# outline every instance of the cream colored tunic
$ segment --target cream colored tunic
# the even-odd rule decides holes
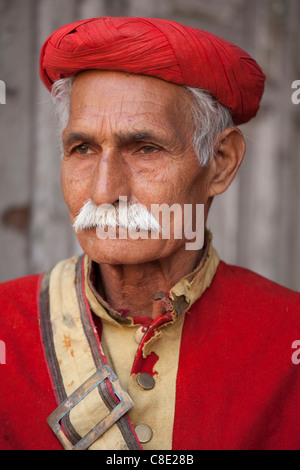
[[[155,329],[151,339],[145,342],[141,324],[135,324],[133,318],[124,319],[119,313],[115,311],[99,296],[90,280],[91,259],[85,257],[84,262],[86,298],[93,313],[102,319],[101,345],[109,365],[116,374],[134,402],[134,406],[128,412],[134,427],[145,423],[151,430],[151,439],[141,445],[147,450],[172,450],[172,439],[176,394],[176,381],[182,330],[185,316],[192,305],[210,285],[219,263],[219,257],[212,246],[210,234],[208,244],[199,266],[191,273],[179,281],[169,292],[169,299],[174,307],[171,320]],[[56,352],[59,362],[65,388],[68,396],[96,371],[89,347],[82,330],[74,286],[74,273],[76,258],[59,263],[54,269],[50,282],[50,306]],[[70,421],[80,436],[85,435],[107,412],[95,390],[70,412]],[[132,372],[133,363],[140,354],[144,359],[152,353],[156,354],[152,374],[155,381],[154,387],[148,391],[137,383],[137,374]],[[89,449],[117,450],[127,449],[116,423],[100,438]]]

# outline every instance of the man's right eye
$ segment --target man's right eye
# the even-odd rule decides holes
[[[77,152],[84,155],[88,153],[89,151],[89,147],[87,145],[83,144],[77,146],[72,150]]]

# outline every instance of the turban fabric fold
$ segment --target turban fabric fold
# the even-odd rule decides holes
[[[53,82],[59,79],[72,76],[82,71],[91,69],[111,71],[121,71],[129,73],[148,75],[173,83],[202,89],[207,91],[222,104],[230,109],[235,124],[243,124],[256,115],[264,89],[265,76],[256,61],[240,48],[223,39],[199,29],[185,26],[169,20],[130,17],[124,18],[103,17],[83,20],[61,27],[48,38],[42,48],[40,58],[40,75],[43,82],[50,91]]]

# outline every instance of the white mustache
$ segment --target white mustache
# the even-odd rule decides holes
[[[127,198],[125,201],[120,198],[118,205],[104,204],[98,206],[90,199],[86,202],[74,220],[73,227],[76,232],[88,230],[95,228],[103,228],[110,227],[114,229],[118,227],[132,231],[146,231],[161,232],[161,227],[150,211],[142,204],[138,203],[131,203],[127,204]]]

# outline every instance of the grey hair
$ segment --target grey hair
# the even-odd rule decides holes
[[[210,163],[214,156],[215,148],[215,144],[219,135],[228,127],[234,126],[230,109],[224,106],[220,103],[206,91],[199,89],[185,86],[186,90],[192,95],[192,112],[195,128],[193,143],[194,150],[202,167],[206,166]],[[67,125],[69,119],[71,94],[72,89],[76,76],[60,79],[53,84],[51,93],[58,120],[58,127],[60,134]]]
[[[68,123],[70,115],[70,111],[71,93],[72,89],[76,76],[72,76],[70,77],[61,79],[54,82],[52,86],[51,92],[51,96],[54,107],[58,121],[58,130],[60,134],[66,127]]]
[[[218,137],[226,128],[234,126],[234,124],[230,109],[221,104],[206,91],[197,88],[185,87],[193,95],[192,112],[195,126],[194,139],[194,150],[202,166],[206,166],[210,163],[214,156],[215,150],[215,145]]]

